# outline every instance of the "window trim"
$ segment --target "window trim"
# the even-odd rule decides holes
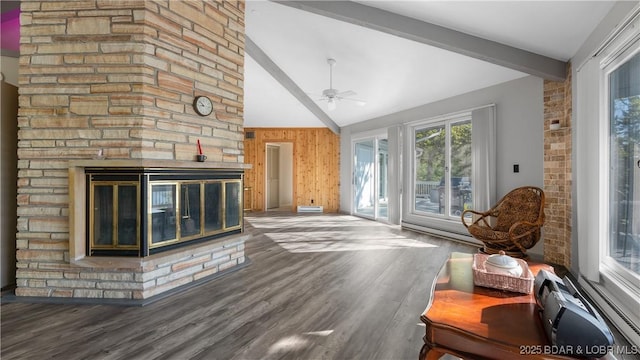
[[[489,191],[480,191],[485,194],[483,199],[474,196],[473,202],[479,206],[487,202],[491,204],[495,203],[496,191],[496,147],[495,143],[497,127],[496,110],[496,104],[491,103],[437,116],[405,123],[402,136],[407,140],[403,142],[403,164],[405,171],[403,182],[403,193],[402,204],[403,212],[401,224],[404,227],[419,231],[427,232],[471,243],[475,245],[483,245],[480,241],[471,236],[458,218],[450,218],[431,216],[426,216],[413,212],[415,197],[415,169],[414,162],[415,146],[414,142],[415,136],[414,128],[427,124],[454,118],[459,118],[466,114],[470,115],[473,127],[474,121],[481,121],[483,126],[490,130],[482,134],[486,139],[488,150],[487,159],[488,163],[484,172],[480,172],[472,163],[472,175],[473,179],[479,176],[489,179]],[[476,147],[474,143],[478,138],[472,134],[472,155],[474,164],[479,160],[475,151]],[[475,184],[479,186],[478,181],[472,180]],[[480,193],[476,188],[475,191],[476,195]],[[473,118],[477,112],[478,119]]]
[[[472,119],[472,113],[468,111],[445,117],[432,119],[417,123],[411,126],[410,135],[411,154],[415,154],[416,150],[415,141],[416,132],[422,130],[440,126],[443,126],[445,134],[449,134],[445,138],[445,167],[449,170],[445,170],[446,174],[445,179],[445,189],[450,191],[451,183],[451,131],[452,125],[468,121],[470,124]],[[459,216],[449,215],[446,212],[450,205],[450,196],[445,196],[445,214],[427,212],[416,209],[415,204],[415,196],[417,161],[415,155],[412,158],[410,185],[409,189],[411,193],[410,198],[412,199],[410,213],[414,215],[436,218],[453,221],[459,221]],[[470,159],[473,161],[473,154]]]
[[[603,163],[601,169],[607,169],[602,173],[606,173],[601,189],[605,205],[601,209],[600,219],[604,220],[603,226],[606,236],[601,238],[599,242],[600,248],[600,257],[599,270],[601,275],[608,276],[611,280],[615,279],[617,283],[623,286],[625,291],[631,292],[635,298],[640,297],[640,286],[633,284],[640,284],[640,274],[631,273],[629,270],[618,264],[616,260],[609,256],[610,242],[610,222],[611,217],[610,210],[610,174],[608,170],[611,166],[610,161],[611,154],[610,127],[611,118],[610,97],[611,93],[609,77],[614,72],[633,57],[640,54],[640,38],[637,38],[620,45],[621,49],[619,49],[608,56],[601,62],[601,84],[602,86],[600,98],[602,106],[601,126],[606,127],[606,130],[603,143],[602,153],[606,154],[603,159]]]
[[[622,276],[617,270],[624,268],[611,259],[607,259],[608,249],[608,241],[600,240],[609,238],[609,160],[610,154],[609,131],[609,88],[608,75],[637,52],[633,47],[640,46],[640,7],[636,7],[621,24],[602,44],[594,53],[593,57],[584,62],[576,71],[576,92],[574,146],[575,190],[576,194],[574,205],[577,223],[574,229],[572,240],[578,243],[578,260],[579,282],[607,316],[629,341],[640,345],[640,315],[636,311],[640,304],[640,287],[631,285],[627,276]]]

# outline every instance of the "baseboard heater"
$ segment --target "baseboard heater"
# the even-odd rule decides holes
[[[323,211],[323,206],[297,206],[297,212],[300,213],[322,213]]]

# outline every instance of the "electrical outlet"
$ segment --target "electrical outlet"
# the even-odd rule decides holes
[[[515,173],[519,173],[519,164],[514,164],[513,167],[513,172]]]

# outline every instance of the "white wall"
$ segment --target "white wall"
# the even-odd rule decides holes
[[[497,194],[499,198],[515,187],[526,185],[543,186],[543,80],[536,77],[528,76],[523,78],[422,106],[394,114],[351,125],[341,129],[340,190],[340,210],[347,213],[351,211],[350,192],[351,175],[350,171],[352,152],[350,144],[352,134],[379,129],[385,129],[391,126],[460,111],[493,103],[496,107],[497,116]],[[520,173],[514,174],[511,169],[515,163],[520,164]]]
[[[15,284],[16,259],[17,193],[17,125],[18,101],[18,88],[1,80],[1,109],[0,122],[1,126],[0,139],[0,147],[2,156],[0,158],[0,275],[0,289]]]
[[[340,191],[340,210],[348,214],[352,209],[350,190],[351,178],[350,167],[352,157],[351,140],[352,134],[379,129],[385,129],[391,126],[434,117],[490,104],[496,104],[497,142],[497,157],[496,161],[497,195],[498,200],[513,188],[525,185],[543,187],[543,126],[544,122],[543,103],[543,79],[531,76],[527,76],[522,78],[408,110],[341,128]],[[544,241],[540,241],[530,252],[542,255]],[[520,173],[513,173],[513,164],[519,164]],[[408,170],[404,168],[402,176]],[[401,189],[395,189],[398,193]]]
[[[15,57],[0,56],[0,71],[2,74],[2,76],[6,82],[17,87],[18,87],[19,58]]]

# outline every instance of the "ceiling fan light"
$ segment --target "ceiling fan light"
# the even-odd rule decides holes
[[[328,110],[330,111],[335,110],[336,106],[336,102],[334,98],[329,98],[327,102]]]

